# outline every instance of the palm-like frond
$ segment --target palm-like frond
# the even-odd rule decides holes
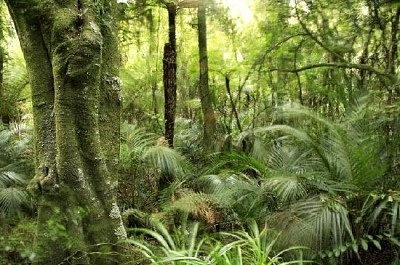
[[[142,158],[143,160],[147,161],[152,168],[160,170],[161,174],[166,174],[177,177],[179,179],[181,179],[187,175],[190,171],[190,165],[185,159],[182,155],[175,150],[165,146],[158,145],[149,148],[143,155]]]
[[[349,220],[349,214],[345,205],[331,197],[325,196],[317,196],[312,198],[295,203],[290,207],[290,211],[286,211],[274,214],[269,220],[282,232],[282,240],[287,243],[307,246],[315,250],[320,251],[333,246],[340,246],[349,240],[354,241],[351,224]]]
[[[159,206],[163,208],[165,203],[170,202],[174,192],[175,186],[171,184],[170,189],[165,189],[165,184],[176,183],[181,183],[192,172],[192,168],[190,164],[179,152],[164,145],[164,137],[159,138],[154,134],[146,132],[145,130],[134,125],[124,124],[122,128],[120,152],[121,169],[123,170],[123,174],[124,182],[122,180],[119,188],[121,200],[126,207],[130,208],[132,207],[147,211],[151,211]],[[158,194],[159,189],[164,190],[162,194]]]
[[[360,218],[361,220],[364,219],[369,221],[366,224],[364,234],[370,234],[383,233],[389,230],[390,236],[396,236],[396,234],[400,232],[400,192],[392,191],[388,194],[370,194],[366,199],[361,209]]]
[[[19,115],[18,110],[21,104],[17,104],[21,99],[24,100],[23,97],[28,97],[29,90],[24,89],[28,87],[29,81],[28,76],[23,57],[19,56],[10,60],[9,59],[5,65],[4,72],[4,81],[3,85],[4,89],[2,97],[0,99],[0,114],[7,116],[12,117]]]
[[[231,172],[243,172],[247,171],[247,172],[251,171],[253,175],[257,176],[264,175],[266,168],[262,161],[258,160],[255,158],[246,154],[237,152],[231,152],[227,153],[218,153],[213,155],[212,160],[214,161],[211,165],[207,166],[207,167],[203,173],[205,175],[218,172],[222,170],[226,171],[227,167]]]
[[[15,165],[9,165],[2,168],[0,168],[0,188],[5,188],[9,187],[13,185],[17,185],[19,186],[23,185],[27,183],[26,177],[14,171],[11,171],[6,168],[12,167],[11,168],[15,167]]]
[[[276,194],[281,202],[288,203],[301,199],[306,198],[309,194],[310,188],[311,186],[308,180],[296,175],[288,176],[283,175],[269,179],[262,184],[266,186]]]
[[[29,163],[24,156],[24,152],[28,149],[29,138],[21,134],[21,130],[18,130],[18,137],[14,137],[16,132],[11,130],[0,131],[0,215],[7,216],[14,215],[21,211],[21,206],[30,207],[29,197],[24,188],[28,180],[27,176],[32,170],[29,165]]]
[[[367,120],[359,119],[360,111],[356,112],[358,119],[350,116],[346,121],[339,123],[335,123],[319,116],[311,111],[304,108],[291,107],[283,109],[284,117],[296,118],[298,121],[303,120],[309,123],[313,121],[320,124],[321,130],[316,132],[308,127],[303,129],[285,125],[277,125],[259,129],[256,131],[261,134],[268,132],[278,131],[292,137],[312,149],[329,175],[329,178],[336,181],[352,183],[364,191],[371,190],[376,187],[376,184],[386,171],[387,165],[380,158],[380,153],[382,149],[382,142],[376,132],[376,124]]]
[[[273,193],[269,190],[267,186],[263,186],[261,181],[250,178],[243,174],[239,175],[225,174],[219,175],[207,175],[200,177],[198,182],[216,197],[221,205],[225,208],[232,208],[238,215],[242,221],[253,219],[259,219],[269,212],[276,208],[276,199]]]
[[[21,206],[26,206],[30,204],[28,199],[29,197],[26,191],[13,187],[8,187],[6,188],[0,189],[0,215],[8,216],[17,214],[20,212]]]
[[[151,146],[155,145],[156,138],[155,134],[147,133],[144,129],[138,128],[134,125],[128,124],[123,124],[121,131],[120,161],[121,165],[126,168],[138,167],[140,165],[142,156]]]

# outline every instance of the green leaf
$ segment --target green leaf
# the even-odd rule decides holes
[[[376,240],[371,240],[371,241],[379,251],[380,250],[382,249],[381,246],[380,242]]]
[[[368,249],[368,244],[366,240],[362,239],[360,241],[362,247],[366,252]]]

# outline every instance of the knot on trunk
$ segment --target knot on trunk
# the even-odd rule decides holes
[[[58,183],[56,170],[45,166],[46,167],[39,167],[39,173],[35,175],[35,176],[29,183],[27,189],[34,195],[38,196],[44,193],[54,193],[58,192],[59,188],[59,184]]]

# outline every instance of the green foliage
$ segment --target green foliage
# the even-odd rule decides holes
[[[4,129],[0,131],[0,218],[9,217],[19,215],[24,208],[29,209],[32,205],[31,199],[25,189],[27,182],[33,173],[32,167],[31,154],[29,143],[30,139],[25,130],[17,130],[13,131],[9,129]]]
[[[143,129],[139,129],[132,125],[125,124],[122,130],[122,141],[120,151],[121,165],[123,176],[122,175],[123,182],[120,186],[121,195],[121,199],[126,208],[135,208],[150,212],[159,206],[157,201],[160,200],[162,206],[162,198],[158,198],[159,187],[161,178],[166,175],[171,177],[171,183],[183,181],[191,172],[192,168],[189,162],[176,150],[167,147],[163,137],[157,138],[154,134],[146,133]],[[137,187],[147,187],[147,189],[137,189]]]
[[[6,119],[15,122],[19,123],[25,118],[24,115],[30,111],[30,96],[28,76],[25,66],[24,60],[21,54],[19,54],[14,51],[13,57],[5,60],[3,82],[3,87],[0,96],[0,116],[2,116],[4,120]]]
[[[36,223],[29,219],[23,219],[15,226],[10,226],[2,224],[0,227],[0,264],[16,264],[14,265],[23,264],[29,264],[34,260],[36,256],[33,250],[33,245],[36,228]]]
[[[302,107],[293,106],[282,108],[279,117],[292,125],[274,125],[254,130],[253,142],[264,145],[263,149],[254,144],[255,150],[249,150],[245,153],[231,153],[215,155],[213,164],[207,167],[206,174],[198,180],[203,190],[215,196],[220,204],[234,211],[236,218],[242,222],[255,217],[258,222],[265,221],[282,234],[276,244],[284,248],[292,244],[308,246],[321,260],[340,256],[353,251],[357,257],[359,249],[366,250],[370,242],[380,252],[382,242],[391,242],[392,246],[397,246],[396,239],[399,228],[399,215],[398,192],[389,186],[385,186],[389,167],[383,151],[384,139],[379,133],[383,121],[376,118],[370,110],[368,101],[361,100],[340,122],[334,122]]]
[[[199,224],[195,223],[188,227],[184,224],[180,227],[172,234],[168,231],[166,227],[156,220],[153,224],[155,230],[145,229],[135,229],[136,232],[143,234],[154,241],[142,241],[135,239],[131,239],[128,241],[139,249],[146,258],[143,262],[148,261],[152,264],[215,264],[215,265],[232,264],[276,265],[279,264],[304,264],[313,262],[303,260],[302,255],[304,248],[298,247],[291,247],[278,252],[274,250],[277,237],[270,230],[265,227],[260,231],[256,222],[251,222],[249,226],[249,232],[241,231],[234,233],[221,233],[222,241],[206,236],[199,235]],[[284,259],[286,254],[290,254],[288,259]]]

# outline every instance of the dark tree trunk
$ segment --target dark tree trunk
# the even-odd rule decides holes
[[[203,127],[204,131],[203,136],[203,148],[207,151],[212,151],[214,148],[215,141],[216,121],[212,104],[212,99],[210,94],[209,85],[208,68],[207,45],[207,34],[206,13],[206,9],[205,5],[200,5],[198,8],[198,34],[199,54],[200,74],[199,87],[199,91],[204,119],[204,123]]]
[[[177,71],[176,56],[176,6],[173,4],[167,4],[168,15],[169,25],[169,43],[166,43],[164,47],[163,68],[164,97],[165,101],[164,109],[165,137],[170,147],[173,148],[174,132],[175,111],[176,105],[177,76],[176,69]]]

